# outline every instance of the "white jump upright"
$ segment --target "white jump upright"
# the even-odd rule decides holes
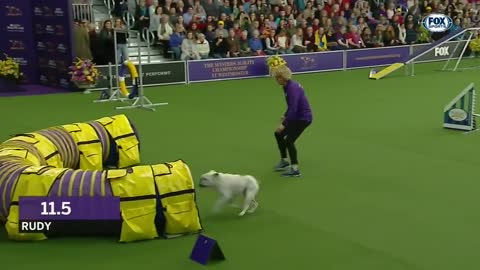
[[[153,103],[146,97],[144,93],[142,64],[141,47],[137,45],[138,63],[138,92],[138,96],[130,99],[131,98],[122,97],[120,90],[119,75],[119,66],[125,63],[119,63],[118,58],[118,53],[116,49],[117,45],[117,33],[123,33],[127,34],[136,33],[141,34],[135,30],[124,30],[114,29],[115,63],[115,85],[113,88],[112,78],[113,76],[112,71],[111,64],[109,64],[109,68],[110,82],[111,87],[108,90],[109,98],[105,99],[95,100],[96,103],[103,102],[121,101],[122,102],[133,101],[132,105],[122,106],[116,107],[116,109],[126,109],[141,108],[150,110],[155,111],[155,107],[166,105],[168,105],[168,102],[158,103]],[[128,38],[127,40],[127,47],[128,45]]]
[[[441,45],[461,36],[466,33],[470,34],[462,50],[462,52],[456,63],[455,67],[450,71],[457,71],[458,66],[463,57],[464,54],[473,36],[474,31],[479,31],[480,27],[473,27],[464,29],[457,33],[453,35],[447,39],[437,43],[423,52],[419,54],[405,62],[406,71],[407,75],[413,76],[415,75],[415,71],[414,67],[415,61]],[[453,58],[452,55],[446,62],[442,70],[444,71],[448,70],[447,67],[450,62]],[[455,50],[458,48],[459,44],[457,44]],[[410,71],[408,71],[408,66],[410,66]]]

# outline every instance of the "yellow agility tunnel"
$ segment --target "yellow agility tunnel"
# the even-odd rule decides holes
[[[77,123],[53,127],[34,132],[15,135],[0,145],[0,222],[5,223],[9,239],[17,240],[44,240],[51,236],[62,235],[62,231],[43,233],[19,233],[19,198],[23,196],[76,197],[120,197],[120,220],[108,223],[78,224],[79,234],[83,230],[88,235],[87,226],[100,227],[101,235],[118,235],[120,242],[127,242],[165,237],[169,238],[203,231],[196,202],[195,188],[191,173],[187,164],[181,160],[153,165],[140,165],[140,143],[136,128],[125,115],[116,115],[85,123]]]

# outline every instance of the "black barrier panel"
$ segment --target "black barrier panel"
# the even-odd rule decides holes
[[[447,60],[450,58],[456,59],[456,58],[460,57],[461,53],[467,42],[468,41],[453,41],[442,44],[428,52],[424,55],[414,60],[414,62],[429,62],[434,61]],[[413,55],[421,51],[425,51],[426,47],[431,47],[431,44],[424,44],[420,45],[413,46],[412,51]]]
[[[158,63],[142,64],[143,80],[143,86],[154,85],[170,84],[179,83],[185,83],[186,81],[185,62],[166,62],[162,63]],[[109,87],[109,66],[97,66],[97,68],[101,74],[100,78],[97,81],[96,85],[94,89],[103,89]],[[111,66],[112,72],[112,84],[115,88],[116,84],[116,73],[115,66],[113,65]],[[131,75],[127,72],[125,76],[126,83],[127,87],[132,85]],[[138,72],[139,72],[138,64],[136,66]]]

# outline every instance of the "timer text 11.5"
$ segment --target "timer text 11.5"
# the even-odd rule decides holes
[[[42,210],[41,215],[44,216],[60,215],[67,216],[71,214],[72,212],[71,205],[70,207],[70,202],[62,202],[60,207],[59,208],[61,209],[57,209],[55,202],[41,202]]]

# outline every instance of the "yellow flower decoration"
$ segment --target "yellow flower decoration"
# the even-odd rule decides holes
[[[270,70],[284,66],[288,65],[287,64],[285,60],[281,57],[277,55],[275,55],[267,58],[267,65],[269,66]]]
[[[5,58],[4,60],[0,60],[0,77],[3,77],[9,79],[20,79],[23,75],[20,70],[20,65],[12,58],[5,54]]]

